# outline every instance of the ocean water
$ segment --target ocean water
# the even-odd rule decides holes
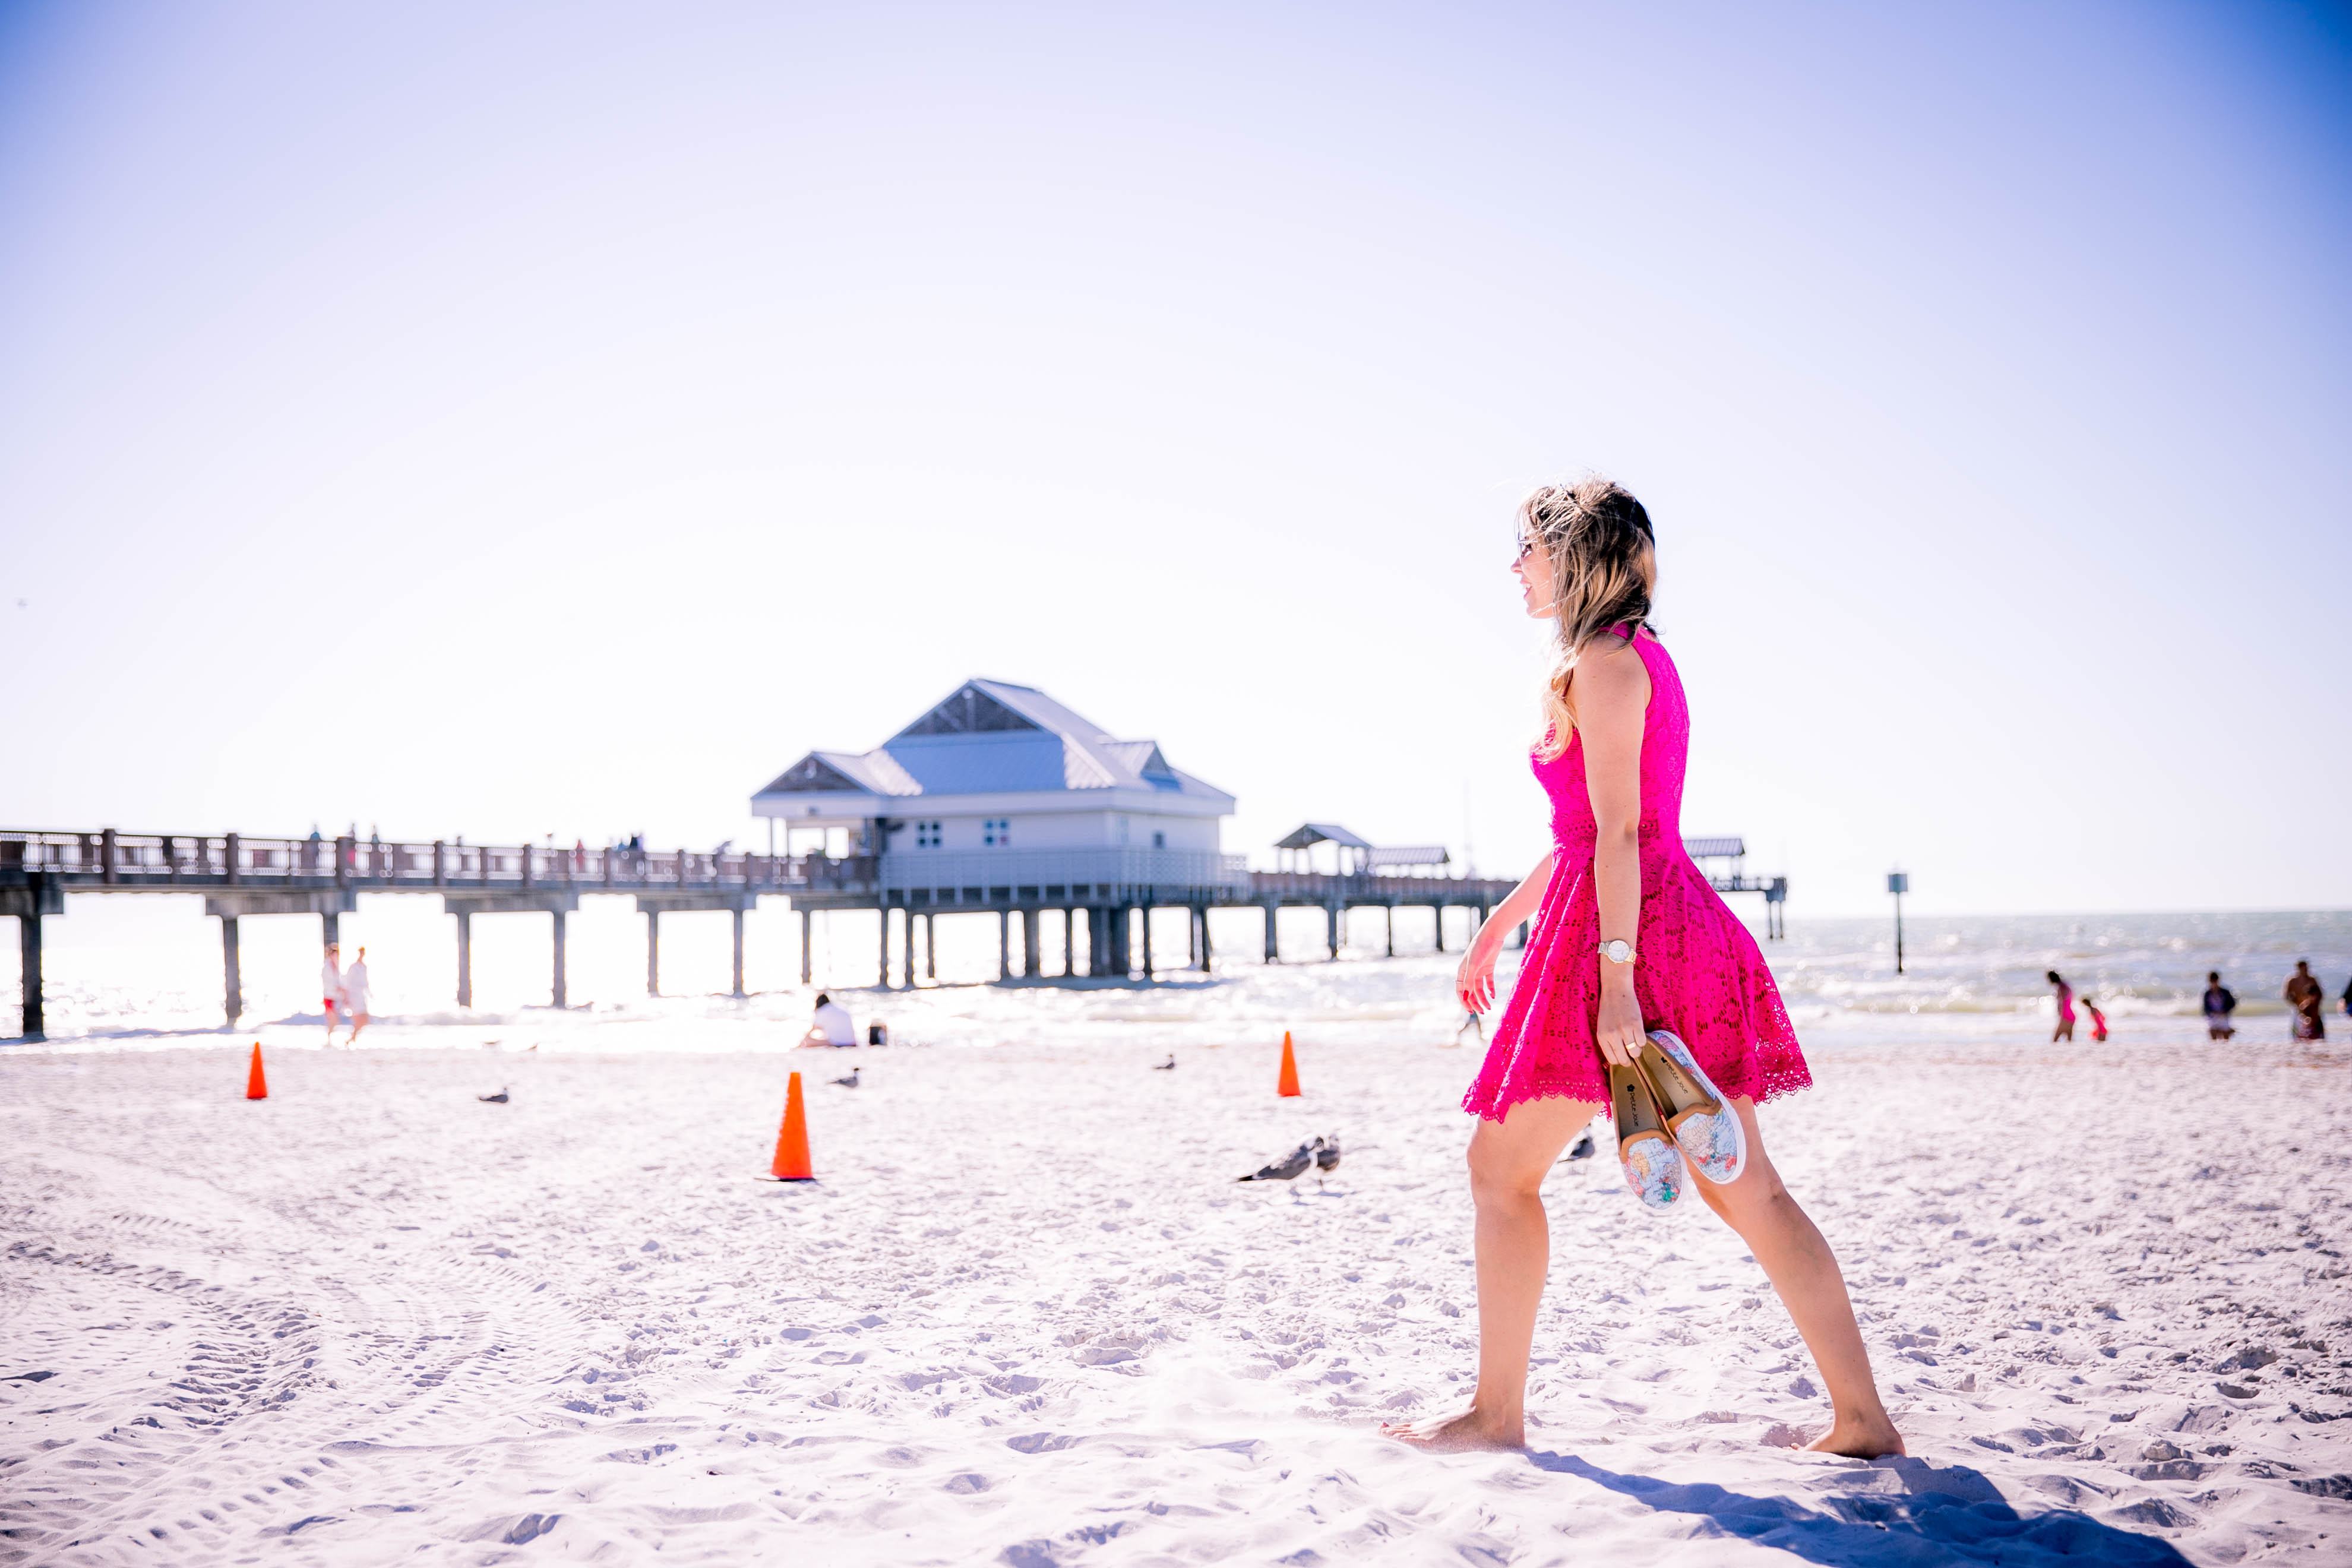
[[[1880,1040],[2047,1037],[2053,1009],[2043,974],[2053,967],[2104,1008],[2119,1040],[2200,1038],[2203,976],[2217,969],[2239,996],[2245,1039],[2286,1034],[2281,987],[2297,958],[2308,958],[2334,999],[2352,970],[2352,910],[1931,918],[1906,921],[1904,973],[1895,973],[1892,921],[1790,919],[1787,939],[1762,943],[1802,1037]],[[1321,1040],[1453,1040],[1465,1020],[1451,990],[1457,953],[1435,953],[1426,910],[1398,915],[1396,959],[1385,958],[1380,911],[1357,911],[1340,960],[1324,963],[1319,913],[1285,911],[1281,964],[1264,965],[1258,915],[1241,910],[1213,916],[1216,973],[1172,972],[1161,984],[994,985],[997,927],[990,915],[940,918],[937,980],[913,991],[874,992],[876,930],[871,913],[819,918],[811,946],[815,979],[906,1042],[980,1047],[1013,1039],[1124,1042],[1145,1047],[1270,1037],[1287,1028]],[[779,903],[747,919],[747,1001],[731,998],[730,924],[723,914],[670,915],[662,921],[661,996],[647,995],[645,924],[625,899],[587,898],[569,923],[568,1009],[549,1008],[550,926],[544,915],[478,916],[474,923],[475,1008],[456,1006],[454,923],[430,898],[368,897],[341,922],[346,954],[368,946],[376,1017],[370,1038],[387,1046],[509,1042],[582,1049],[756,1048],[790,1039],[804,1025],[812,992],[799,984],[798,920]],[[194,897],[80,895],[46,926],[47,1031],[57,1048],[164,1048],[222,1039],[220,934]],[[289,915],[242,921],[244,1016],[237,1033],[302,1041],[322,1033],[317,920]],[[1162,966],[1184,962],[1182,913],[1165,910],[1154,931]],[[0,952],[0,1003],[13,1024],[20,991],[15,942]],[[1046,921],[1045,967],[1059,968],[1058,931]],[[1507,989],[1517,960],[1507,952],[1498,973]],[[2336,1032],[2352,1032],[2332,1000]]]

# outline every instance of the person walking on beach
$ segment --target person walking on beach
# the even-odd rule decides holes
[[[362,1031],[370,1020],[369,976],[366,961],[366,948],[362,945],[357,951],[357,955],[343,975],[345,1008],[350,1021],[347,1045],[355,1045]]]
[[[2292,1037],[2297,1041],[2316,1041],[2326,1037],[2323,1013],[2324,991],[2319,982],[2310,972],[2308,960],[2298,961],[2294,973],[2286,982],[2283,994],[2292,1010]]]
[[[1675,665],[1647,624],[1655,578],[1654,530],[1644,508],[1618,485],[1598,479],[1538,489],[1520,505],[1517,573],[1528,615],[1553,621],[1552,665],[1541,691],[1548,730],[1530,759],[1551,805],[1554,846],[1481,927],[1456,970],[1457,996],[1475,1014],[1492,1003],[1496,961],[1507,932],[1533,919],[1517,984],[1463,1108],[1478,1118],[1468,1144],[1479,1333],[1477,1379],[1467,1409],[1428,1420],[1386,1423],[1388,1435],[1433,1450],[1522,1447],[1529,1358],[1550,1255],[1541,1183],[1571,1139],[1628,1088],[1619,1123],[1621,1162],[1653,1207],[1679,1196],[1677,1145],[1647,1131],[1630,1089],[1671,1037],[1645,1037],[1653,1027],[1679,1035],[1667,1075],[1711,1091],[1717,1109],[1700,1119],[1707,1145],[1690,1151],[1696,1194],[1742,1238],[1778,1291],[1819,1368],[1833,1407],[1832,1426],[1811,1447],[1860,1458],[1903,1453],[1904,1446],[1883,1405],[1838,1264],[1828,1244],[1787,1191],[1765,1151],[1755,1102],[1809,1087],[1810,1074],[1775,984],[1754,941],[1683,850],[1678,817],[1689,743],[1689,713]]]
[[[2210,972],[2208,987],[2203,997],[2203,1011],[2209,1033],[2209,1040],[2225,1041],[2233,1037],[2235,1032],[2231,1017],[2238,1002],[2233,994],[2222,984],[2219,972]]]
[[[2108,1030],[2104,1015],[2090,996],[2086,994],[2080,999],[2084,1011],[2087,1013],[2092,1022],[2093,1033],[2092,1038],[2095,1043],[2105,1041],[2108,1037]]]
[[[331,1045],[336,1025],[338,1010],[345,1005],[345,983],[340,962],[340,944],[331,942],[326,945],[321,977],[327,1039]]]
[[[2072,1041],[2076,1020],[2073,990],[2056,971],[2047,971],[2046,979],[2054,991],[2057,1021],[2052,1042]]]

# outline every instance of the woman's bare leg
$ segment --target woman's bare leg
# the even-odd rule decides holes
[[[1576,1100],[1546,1098],[1512,1106],[1501,1123],[1480,1120],[1469,1145],[1468,1164],[1475,1212],[1475,1242],[1480,1346],[1477,1382],[1468,1410],[1423,1421],[1385,1423],[1382,1430],[1404,1441],[1436,1449],[1519,1447],[1524,1444],[1524,1408],[1529,1353],[1549,1266],[1549,1222],[1540,1196],[1540,1185],[1570,1140],[1597,1115],[1599,1106]]]
[[[1738,1180],[1721,1186],[1698,1177],[1691,1184],[1699,1195],[1745,1241],[1772,1283],[1818,1367],[1833,1405],[1832,1429],[1810,1446],[1813,1449],[1863,1458],[1904,1454],[1904,1445],[1883,1405],[1836,1258],[1821,1233],[1789,1194],[1765,1152],[1752,1100],[1738,1098],[1730,1102],[1746,1128],[1748,1162]]]

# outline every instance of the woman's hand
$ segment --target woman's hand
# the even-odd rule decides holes
[[[1616,965],[1601,958],[1602,977],[1600,1005],[1595,1027],[1595,1039],[1605,1060],[1612,1065],[1631,1066],[1647,1039],[1641,1007],[1633,981],[1631,965]]]
[[[1456,983],[1457,994],[1465,1008],[1474,1014],[1484,1014],[1492,1005],[1495,994],[1494,973],[1506,927],[1498,921],[1491,921],[1480,929],[1457,965]]]

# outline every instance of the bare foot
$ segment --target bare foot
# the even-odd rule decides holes
[[[1431,1452],[1517,1449],[1525,1447],[1524,1420],[1505,1420],[1488,1415],[1475,1407],[1450,1415],[1412,1422],[1383,1421],[1381,1430],[1384,1436]]]
[[[1871,1421],[1838,1419],[1828,1433],[1807,1446],[1807,1450],[1869,1459],[1906,1454],[1902,1438],[1890,1421],[1882,1415]]]

